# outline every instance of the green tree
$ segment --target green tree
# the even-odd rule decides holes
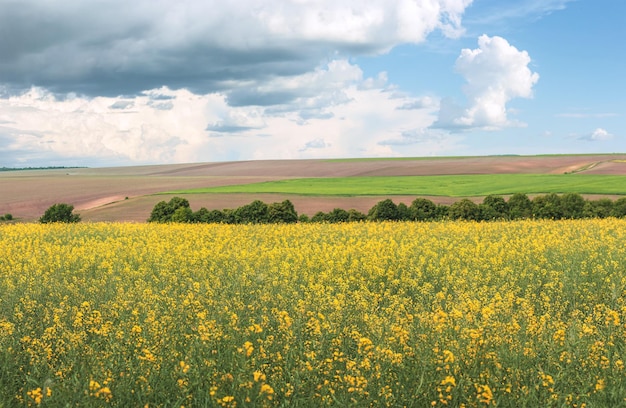
[[[40,223],[53,223],[57,222],[68,223],[75,223],[80,221],[80,216],[77,214],[73,214],[74,206],[63,203],[59,203],[53,205],[46,210],[43,216],[39,219]]]
[[[260,200],[255,200],[249,204],[240,207],[234,210],[235,223],[251,224],[268,223],[269,219],[269,209],[267,204]]]
[[[334,223],[346,222],[349,220],[349,216],[350,216],[349,212],[341,208],[334,208],[334,209],[325,215],[325,220],[329,222]]]
[[[484,198],[482,203],[479,206],[481,210],[481,218],[485,220],[504,219],[509,219],[509,208],[508,204],[503,197],[496,195],[489,195]]]
[[[611,213],[612,216],[618,218],[622,218],[626,217],[626,197],[622,197],[615,201]]]
[[[214,209],[215,210],[209,210],[203,207],[197,211],[193,213],[192,220],[191,222],[200,223],[220,223],[224,221],[224,216],[222,211]]]
[[[271,223],[295,223],[298,219],[298,215],[293,204],[290,200],[285,200],[279,203],[273,203],[269,205],[268,210],[268,221]]]
[[[407,221],[412,219],[411,214],[411,212],[406,204],[400,202],[397,206],[398,218],[397,217],[398,220]]]
[[[586,200],[583,210],[583,217],[588,218],[606,218],[610,216],[612,212],[614,204],[612,200],[607,198],[602,198],[597,200]]]
[[[480,220],[480,211],[478,205],[469,199],[465,198],[452,204],[449,208],[448,213],[449,217],[454,220]]]
[[[509,217],[512,219],[523,219],[528,218],[532,216],[532,203],[526,194],[520,193],[514,193],[509,199],[507,203],[509,211]]]
[[[356,222],[365,221],[368,217],[363,213],[355,209],[351,209],[349,210],[348,211],[348,221],[351,222]]]
[[[173,222],[180,223],[188,223],[193,221],[193,212],[190,207],[189,207],[182,206],[177,208],[174,212],[171,217],[171,221]]]
[[[557,220],[563,218],[563,211],[560,198],[556,193],[551,193],[549,194],[536,196],[532,201],[532,216],[539,219],[550,219]]]
[[[585,205],[585,200],[580,194],[574,193],[567,193],[560,196],[560,201],[562,212],[562,217],[568,219],[578,219],[583,218],[583,214]]]
[[[171,222],[174,214],[179,208],[189,208],[190,206],[188,200],[180,197],[173,197],[169,202],[161,201],[154,206],[150,216],[147,221],[150,222],[157,222],[162,223]]]
[[[314,214],[312,218],[309,220],[312,222],[323,222],[327,221],[327,214],[321,211],[318,211],[318,212]]]
[[[173,212],[170,207],[166,201],[159,201],[153,208],[149,217],[147,221],[150,222],[166,222],[171,219]]]
[[[426,221],[435,220],[437,211],[437,206],[430,200],[422,198],[416,198],[411,204],[409,208],[410,216],[411,220],[422,221]]]
[[[209,215],[210,214],[209,210],[202,206],[199,210],[192,213],[192,217],[191,222],[198,223],[208,223]]]
[[[443,220],[447,218],[449,210],[449,206],[448,206],[444,204],[437,204],[435,208],[435,215],[433,219],[434,220]]]
[[[379,202],[372,207],[368,213],[368,219],[376,221],[394,220],[398,220],[399,217],[397,205],[390,199],[386,199]]]
[[[222,220],[221,222],[228,224],[234,224],[238,222],[235,214],[236,210],[228,209],[224,209],[222,212]]]
[[[225,212],[220,210],[215,209],[210,211],[209,212],[205,222],[210,223],[222,223],[226,222],[226,217]]]
[[[171,208],[173,212],[180,208],[190,208],[190,205],[188,200],[184,198],[176,196],[175,195],[168,203],[169,207]]]

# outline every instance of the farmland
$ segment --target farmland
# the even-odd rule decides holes
[[[608,175],[582,175],[524,174],[492,174],[490,175],[451,175],[429,176],[394,176],[327,178],[306,178],[257,183],[172,191],[167,194],[230,193],[276,193],[306,195],[360,196],[367,195],[387,196],[412,194],[422,196],[426,195],[456,197],[498,195],[508,195],[522,191],[527,194],[550,193],[569,193],[605,195],[626,194],[626,176]]]
[[[0,215],[10,213],[19,221],[35,221],[53,204],[62,202],[74,205],[84,221],[125,221],[144,222],[155,204],[164,198],[159,193],[177,190],[188,190],[286,180],[318,178],[342,179],[344,188],[353,185],[353,178],[375,179],[385,177],[399,178],[421,176],[457,176],[461,177],[479,175],[532,175],[600,177],[626,175],[626,154],[604,155],[516,156],[455,157],[354,160],[287,160],[184,164],[151,166],[4,171],[0,172]],[[335,208],[353,208],[365,212],[381,199],[381,195],[374,195],[362,186],[358,195],[348,196],[342,188],[337,195],[317,196],[287,193],[206,193],[184,194],[193,207],[213,209],[235,208],[257,199],[272,202],[288,199],[293,202],[298,213],[312,215],[319,211],[328,212]],[[454,182],[444,195],[435,195],[428,189],[423,196],[438,203],[449,204],[457,200],[463,185]],[[405,190],[406,194],[394,191],[394,201],[409,204],[415,197],[414,190]],[[464,191],[471,200],[479,201],[483,198],[475,191]],[[608,198],[617,199],[621,194],[609,194]]]
[[[60,225],[18,224],[0,226],[0,387],[0,406],[326,406],[620,406],[626,403],[624,350],[626,345],[626,219],[556,221],[321,224],[273,225],[169,225],[112,223]]]

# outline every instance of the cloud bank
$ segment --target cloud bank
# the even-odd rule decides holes
[[[345,60],[336,60],[309,73],[285,78],[277,78],[250,91],[262,100],[269,95],[275,104],[230,105],[231,95],[218,92],[200,95],[185,89],[174,90],[164,87],[144,92],[134,97],[89,97],[74,95],[59,96],[42,88],[32,88],[27,92],[0,100],[0,161],[12,161],[17,165],[55,157],[53,164],[124,163],[161,163],[253,159],[283,159],[331,157],[420,155],[433,154],[443,150],[440,145],[425,144],[400,147],[384,142],[416,129],[423,129],[432,124],[437,104],[424,104],[422,98],[399,95],[383,75],[376,78],[364,78],[361,69]]]
[[[383,71],[377,77],[365,78],[361,69],[348,59],[355,56],[384,54],[399,44],[424,42],[434,30],[452,38],[462,34],[461,17],[473,0],[374,0],[369,2],[318,0],[242,0],[237,2],[197,1],[168,2],[107,0],[99,2],[67,1],[5,0],[0,15],[0,159],[3,165],[105,165],[275,158],[287,158],[420,155],[438,153],[444,144],[432,144],[413,136],[432,124],[439,100],[435,97],[415,97],[397,92]],[[411,143],[393,143],[407,138]]]

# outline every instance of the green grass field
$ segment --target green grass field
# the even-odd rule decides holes
[[[568,174],[570,175],[526,174],[494,174],[490,175],[458,175],[424,176],[364,177],[330,178],[306,178],[228,186],[183,190],[170,191],[163,194],[220,193],[275,193],[324,196],[401,195],[423,195],[456,197],[473,196],[484,196],[492,194],[503,195],[517,193],[535,194],[562,193],[626,195],[626,176]]]

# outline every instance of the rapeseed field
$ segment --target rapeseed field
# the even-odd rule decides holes
[[[284,225],[22,224],[0,226],[0,407],[116,406],[121,407],[371,406],[410,407],[626,407],[626,219],[565,221],[308,224]]]

